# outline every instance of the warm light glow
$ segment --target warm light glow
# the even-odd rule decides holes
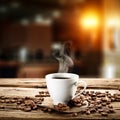
[[[95,28],[99,26],[99,17],[97,13],[89,12],[91,13],[85,13],[82,17],[80,23],[84,28]]]
[[[110,18],[106,21],[106,25],[109,27],[113,27],[118,26],[120,25],[120,22],[118,18],[112,17],[114,18]]]

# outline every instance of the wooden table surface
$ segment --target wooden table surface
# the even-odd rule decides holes
[[[99,114],[92,114],[88,115],[84,114],[78,114],[78,116],[74,117],[67,114],[56,113],[52,113],[44,112],[39,110],[35,110],[30,112],[25,112],[21,110],[11,109],[0,109],[0,120],[35,120],[46,119],[44,120],[51,119],[62,119],[60,120],[66,119],[70,120],[71,118],[72,120],[79,119],[120,119],[120,102],[114,102],[113,106],[118,108],[115,113],[111,114],[110,114],[107,116],[102,116]],[[45,79],[41,78],[29,78],[21,79],[23,78],[17,79],[0,79],[0,96],[12,97],[16,96],[23,97],[28,96],[33,97],[41,91],[45,91],[47,90],[46,86]],[[98,78],[100,79],[94,78],[79,78],[87,82],[88,85],[87,90],[103,91],[108,91],[112,93],[119,93],[120,95],[120,79],[106,79]]]

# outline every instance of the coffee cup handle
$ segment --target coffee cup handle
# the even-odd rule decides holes
[[[80,92],[73,97],[74,98],[78,96],[85,91],[87,87],[87,83],[85,81],[81,80],[79,82],[75,82],[74,85],[77,86],[78,84],[82,84],[83,88],[84,87],[81,91],[80,89]]]

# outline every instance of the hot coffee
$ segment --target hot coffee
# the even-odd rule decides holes
[[[52,73],[54,74],[49,74],[45,76],[46,80],[47,87],[50,94],[51,99],[52,98],[54,106],[55,105],[57,105],[59,103],[67,104],[70,100],[77,96],[83,91],[85,90],[87,85],[86,82],[85,82],[81,80],[79,80],[79,76],[75,74],[69,73]],[[82,90],[80,90],[80,91],[77,95],[75,94],[77,89],[77,85],[79,84],[83,84],[81,85],[85,88]]]
[[[60,76],[62,77],[51,77],[54,79],[70,79],[70,77],[64,77]]]

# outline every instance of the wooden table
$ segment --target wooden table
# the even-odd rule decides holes
[[[120,102],[114,102],[113,106],[118,108],[115,113],[111,114],[110,114],[107,116],[102,116],[99,114],[92,114],[88,115],[84,114],[78,114],[78,116],[74,117],[67,114],[54,113],[50,113],[36,110],[30,112],[26,112],[19,110],[14,109],[10,109],[4,110],[6,109],[0,109],[0,120],[35,120],[46,119],[44,120],[51,119],[62,119],[60,120],[66,119],[70,120],[71,119],[108,119],[120,119]],[[4,96],[11,97],[17,96],[21,97],[26,96],[34,97],[40,91],[46,91],[46,86],[45,79],[39,78],[29,78],[25,79],[0,79],[0,96]],[[120,93],[120,79],[99,79],[93,78],[95,79],[80,78],[85,81],[86,81],[88,85],[87,90],[107,91],[109,91],[112,93]]]

